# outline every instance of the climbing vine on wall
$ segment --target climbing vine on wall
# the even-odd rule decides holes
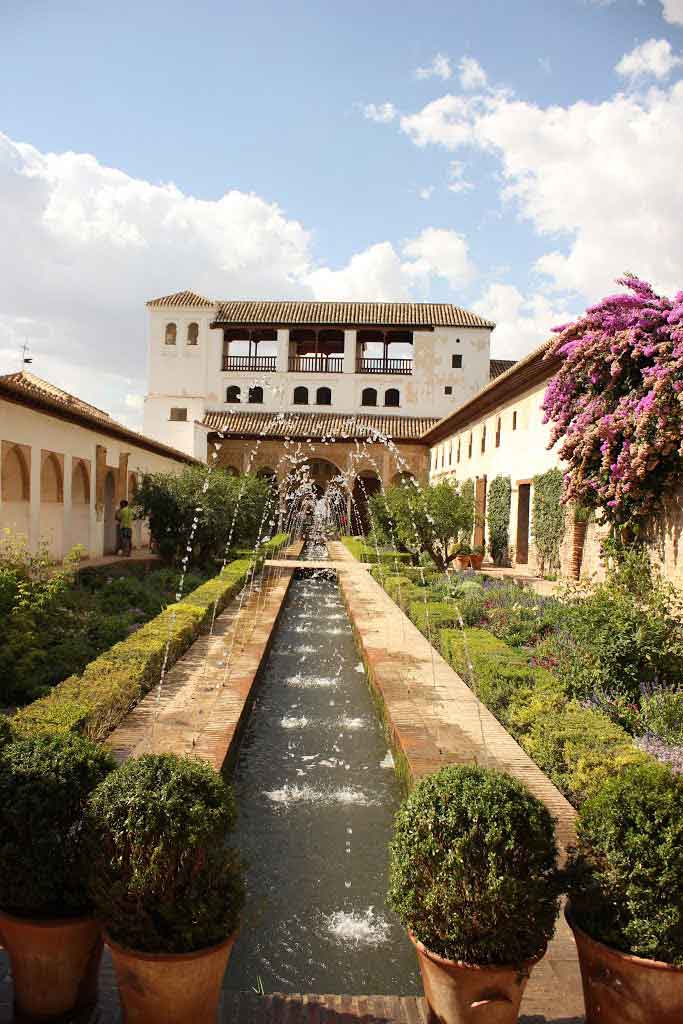
[[[561,502],[563,491],[563,475],[560,469],[555,468],[533,478],[532,536],[534,540],[541,574],[558,571],[560,567],[560,547],[565,531],[566,508]]]
[[[488,543],[491,556],[495,563],[499,565],[504,564],[509,559],[509,538],[511,495],[511,482],[508,476],[497,475],[489,484],[487,507]]]
[[[471,478],[462,483],[460,492],[465,506],[471,513],[471,521],[474,522],[474,507],[475,493],[474,482]]]

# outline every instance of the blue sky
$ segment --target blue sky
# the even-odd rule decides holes
[[[431,299],[471,306],[499,321],[493,347],[498,355],[518,356],[543,340],[552,324],[596,299],[624,269],[642,273],[664,290],[683,286],[678,228],[683,210],[681,159],[683,0],[522,0],[479,3],[227,3],[121,2],[116,6],[64,0],[6,0],[0,9],[0,216],[12,245],[0,257],[0,370],[12,369],[21,340],[30,337],[37,371],[136,423],[144,386],[144,298],[190,286],[225,299],[233,295]]]

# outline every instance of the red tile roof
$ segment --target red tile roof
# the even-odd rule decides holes
[[[438,418],[363,414],[349,414],[306,412],[288,412],[284,413],[245,411],[208,411],[202,422],[204,426],[227,435],[243,437],[323,439],[332,440],[366,439],[373,431],[396,440],[418,441],[422,434],[438,422]]]
[[[211,308],[215,306],[215,302],[202,296],[195,292],[190,290],[180,292],[150,300],[145,304],[149,307],[196,307]]]
[[[508,370],[515,365],[516,360],[490,359],[490,380],[493,380]]]
[[[248,323],[294,325],[308,324],[319,325],[434,327],[495,327],[492,322],[455,305],[443,303],[369,302],[277,301],[228,301],[219,303],[215,319],[216,324],[244,324]]]

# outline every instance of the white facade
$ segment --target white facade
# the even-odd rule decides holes
[[[208,411],[292,412],[375,413],[421,417],[442,417],[460,406],[489,382],[491,327],[436,327],[432,330],[413,328],[412,365],[407,373],[358,372],[358,330],[344,329],[343,351],[335,357],[335,372],[301,372],[292,356],[293,344],[289,336],[296,326],[277,329],[269,346],[272,370],[224,369],[224,346],[223,327],[211,328],[217,312],[215,305],[158,305],[149,305],[148,343],[149,357],[148,392],[145,400],[144,433],[200,458],[206,457],[206,431],[198,425]],[[307,403],[295,402],[296,388],[307,388]],[[258,401],[249,401],[251,388],[263,389]],[[376,405],[368,405],[367,389],[376,391]],[[230,387],[239,389],[239,399],[228,401]],[[330,394],[320,394],[320,389],[329,389]]]
[[[25,539],[34,552],[42,542],[46,544],[52,557],[60,560],[73,546],[80,545],[91,558],[114,552],[115,545],[114,512],[121,498],[130,498],[142,473],[180,471],[188,460],[152,451],[132,440],[114,437],[103,427],[83,425],[0,395],[0,530],[9,529],[15,535]],[[133,547],[145,546],[149,538],[141,522],[134,525]]]

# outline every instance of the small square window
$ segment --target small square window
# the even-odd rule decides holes
[[[172,407],[170,410],[170,420],[177,422],[187,422],[187,407]]]
[[[448,385],[449,386],[445,386],[444,391],[445,395],[452,395],[453,391],[452,386]]]
[[[458,353],[452,355],[452,368],[462,368],[462,354]]]

